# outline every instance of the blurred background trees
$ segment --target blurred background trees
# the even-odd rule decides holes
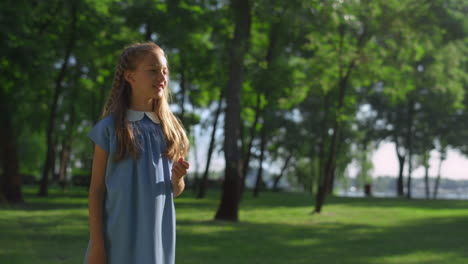
[[[38,195],[46,196],[49,184],[58,184],[65,189],[71,184],[84,186],[89,180],[93,145],[85,135],[98,120],[111,83],[118,56],[124,46],[137,41],[151,40],[160,45],[168,54],[171,73],[172,107],[189,131],[198,170],[187,176],[188,185],[202,199],[210,185],[210,163],[215,155],[224,150],[223,194],[216,218],[236,221],[239,204],[246,193],[246,181],[252,180],[256,196],[265,188],[278,189],[280,180],[299,186],[314,195],[311,205],[318,213],[339,179],[343,181],[346,169],[353,161],[357,164],[361,186],[371,181],[371,156],[382,141],[393,142],[400,166],[395,171],[395,195],[412,198],[412,171],[421,166],[427,169],[430,151],[441,152],[441,164],[449,148],[468,154],[468,95],[468,44],[468,3],[462,0],[350,1],[301,0],[285,1],[271,0],[241,1],[205,0],[143,1],[85,0],[53,1],[5,1],[0,4],[0,28],[3,35],[0,45],[1,169],[0,200],[10,203],[22,202],[21,184],[38,183]],[[440,176],[432,186],[426,172],[425,187],[427,197],[436,197]]]

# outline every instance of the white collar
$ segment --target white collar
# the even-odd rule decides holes
[[[127,112],[127,117],[128,121],[133,122],[141,120],[144,116],[145,114],[155,123],[160,124],[160,120],[158,118],[154,113],[155,112],[147,112],[132,110],[133,109],[128,109]]]

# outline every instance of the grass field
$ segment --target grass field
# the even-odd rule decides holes
[[[253,199],[251,193],[246,193],[241,206],[239,223],[229,223],[212,220],[219,202],[220,192],[211,191],[206,199],[193,199],[191,191],[186,191],[181,197],[176,198],[177,236],[176,264],[227,264],[262,263],[271,264],[308,263],[436,263],[463,264],[468,263],[468,201],[443,200],[437,201],[366,198],[329,198],[321,215],[311,215],[313,200],[310,195],[294,193],[262,193],[258,199]],[[36,187],[24,187],[27,205],[15,206],[0,205],[0,264],[27,264],[82,263],[88,240],[87,190],[77,188],[64,192],[51,187],[49,198],[35,198]]]

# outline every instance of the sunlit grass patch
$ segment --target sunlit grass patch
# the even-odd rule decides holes
[[[205,199],[195,199],[188,189],[183,195],[175,199],[177,222],[177,239],[176,262],[181,264],[280,263],[306,264],[317,263],[468,263],[466,248],[468,244],[468,201],[436,201],[369,198],[348,198],[330,197],[321,214],[313,214],[313,197],[307,194],[295,193],[261,193],[259,198],[253,198],[250,192],[246,192],[240,205],[239,222],[235,223],[213,220],[219,204],[220,191],[210,190]],[[51,188],[49,197],[44,198],[36,197],[37,187],[25,187],[26,205],[1,205],[0,210],[0,263],[36,263],[40,264],[61,263],[82,263],[88,240],[87,189],[73,188],[64,193],[56,188]]]

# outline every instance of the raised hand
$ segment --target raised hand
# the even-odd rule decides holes
[[[179,159],[179,160],[173,163],[172,170],[172,178],[175,179],[179,180],[180,179],[186,175],[188,170],[190,166],[190,164],[182,158]]]

